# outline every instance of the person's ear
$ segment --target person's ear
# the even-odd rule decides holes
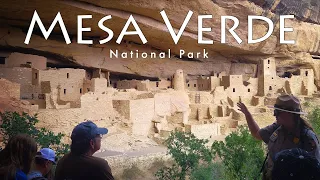
[[[45,166],[47,169],[49,167],[50,161],[46,161]]]
[[[91,139],[90,142],[90,146],[93,150],[94,149],[95,143],[93,139]]]

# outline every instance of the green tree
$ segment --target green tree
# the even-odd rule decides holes
[[[172,155],[174,162],[173,166],[161,168],[156,174],[156,178],[163,180],[175,179],[184,180],[188,176],[195,170],[198,170],[199,164],[203,165],[210,164],[213,158],[209,148],[205,145],[208,143],[208,140],[197,139],[192,133],[176,132],[172,132],[169,137],[165,142],[167,146],[168,150],[168,154]]]
[[[308,118],[314,130],[317,135],[320,135],[320,109],[319,107],[315,107],[308,116]]]
[[[192,171],[190,177],[191,180],[223,180],[225,176],[224,175],[224,168],[222,163],[220,162],[214,162],[216,163],[204,164],[199,164],[199,166]]]
[[[233,132],[225,138],[225,142],[219,141],[221,142],[215,141],[212,145],[212,150],[213,154],[217,154],[222,160],[225,170],[226,179],[254,179],[259,173],[262,164],[264,160],[264,151],[263,147],[262,142],[254,139],[247,128],[241,125],[236,132]]]
[[[31,116],[26,113],[20,114],[16,112],[7,112],[1,113],[0,111],[0,116],[2,120],[2,124],[0,126],[0,133],[3,134],[4,144],[8,143],[9,138],[15,135],[20,133],[27,134],[34,138],[40,148],[44,148],[49,147],[53,149],[56,153],[58,158],[62,156],[68,152],[70,148],[70,145],[61,143],[61,140],[65,135],[61,133],[55,134],[51,131],[44,128],[39,129],[34,126],[40,121],[37,119],[37,115]]]
[[[170,167],[161,168],[156,174],[156,178],[163,180],[183,180],[187,177],[192,180],[210,180],[214,179],[221,180],[246,179],[252,179],[257,178],[264,159],[264,150],[262,142],[254,139],[250,133],[247,127],[240,126],[237,131],[232,133],[226,137],[224,142],[220,141],[216,141],[212,144],[211,149],[207,146],[208,140],[197,139],[192,133],[172,132],[168,139],[165,142],[168,148],[168,152],[172,157],[175,163]],[[217,155],[221,160],[221,162],[213,162],[213,158]]]

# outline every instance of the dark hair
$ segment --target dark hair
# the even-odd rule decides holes
[[[71,146],[71,153],[78,155],[82,155],[88,152],[90,148],[90,140],[88,139],[83,139],[85,140],[77,141],[72,141]]]
[[[309,129],[313,131],[315,130],[312,128],[312,127],[305,119],[301,118],[302,117],[298,114],[295,114],[294,117],[295,122],[298,127],[302,130],[305,128]]]
[[[34,161],[36,165],[40,165],[41,166],[45,165],[47,161],[50,161],[45,159],[44,159],[40,157],[35,157],[35,161]]]
[[[17,169],[19,169],[23,171],[23,172],[27,174],[30,170],[32,161],[37,151],[37,145],[34,139],[28,135],[26,134],[19,134],[10,138],[7,145],[6,146],[0,153],[0,177],[1,177],[6,180],[11,179],[15,179]]]

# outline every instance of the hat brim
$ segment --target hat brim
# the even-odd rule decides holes
[[[266,106],[269,108],[276,109],[281,111],[290,113],[295,114],[304,115],[308,115],[306,114],[308,113],[304,112],[299,111],[301,112],[291,111],[279,108],[272,106]]]
[[[98,134],[102,134],[103,135],[108,133],[108,129],[106,128],[97,128],[97,132]]]

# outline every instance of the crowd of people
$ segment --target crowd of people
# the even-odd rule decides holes
[[[7,180],[83,180],[114,180],[110,166],[106,160],[94,156],[92,155],[100,149],[102,136],[108,133],[108,129],[99,127],[91,121],[87,121],[79,124],[73,129],[71,136],[71,151],[58,161],[54,151],[49,148],[43,148],[37,151],[37,145],[34,139],[25,134],[21,134],[11,137],[6,146],[0,153],[0,179]],[[273,124],[260,129],[245,104],[240,102],[238,104],[239,109],[245,115],[250,132],[256,139],[264,141],[268,147],[268,152],[266,160],[262,167],[263,175],[263,179],[268,180],[272,179],[275,180],[290,179],[294,180],[303,179],[320,179],[320,162],[319,141],[311,126],[300,116],[304,113],[301,108],[300,101],[295,97],[291,95],[283,95],[278,97],[276,103],[273,107],[276,120]],[[51,167],[56,164],[55,170]]]
[[[101,148],[101,137],[109,132],[106,128],[100,128],[90,120],[79,124],[73,129],[71,136],[71,151],[59,160],[58,162],[54,151],[49,148],[42,148],[37,153],[37,145],[34,139],[25,134],[20,134],[12,137],[8,142],[5,148],[0,153],[0,179],[3,180],[77,180],[113,180],[114,178],[112,174],[111,169],[106,160],[93,156],[93,154]],[[53,165],[57,164],[53,174]]]

